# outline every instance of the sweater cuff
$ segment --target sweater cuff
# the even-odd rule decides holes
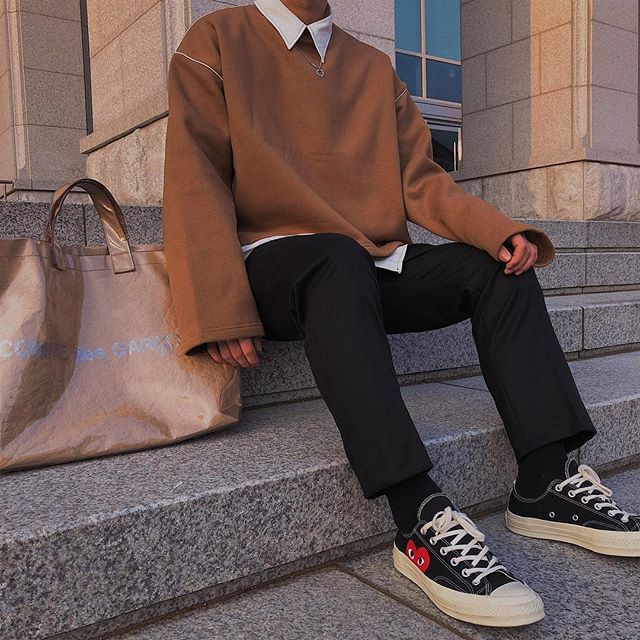
[[[500,261],[498,254],[501,246],[512,236],[517,233],[521,233],[531,242],[536,245],[538,252],[538,258],[533,267],[542,267],[551,263],[555,257],[555,248],[550,238],[542,228],[534,226],[530,226],[520,223],[516,223],[517,227],[510,230],[504,237],[496,249],[493,257]]]
[[[540,267],[550,264],[555,259],[555,248],[552,242],[545,232],[540,229],[532,228],[524,231],[523,234],[528,240],[536,245],[538,250],[538,258],[534,265]]]
[[[180,356],[189,356],[206,351],[206,345],[211,342],[259,336],[264,336],[265,332],[262,323],[256,323],[198,330],[186,335],[179,334],[180,340],[177,347],[177,351]]]

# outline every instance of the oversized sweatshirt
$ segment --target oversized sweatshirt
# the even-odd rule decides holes
[[[321,78],[296,48],[312,61],[320,62],[308,30],[291,50],[256,5],[225,8],[202,16],[190,26],[170,60],[168,75],[168,113],[163,192],[163,239],[181,356],[211,342],[265,334],[247,276],[241,246],[269,236],[313,232],[333,232],[352,237],[374,257],[386,256],[403,243],[411,244],[407,220],[445,238],[482,248],[498,261],[498,250],[515,233],[521,232],[539,247],[538,267],[554,260],[555,248],[543,229],[508,217],[486,201],[465,191],[433,158],[431,132],[387,55],[350,35],[334,23]]]

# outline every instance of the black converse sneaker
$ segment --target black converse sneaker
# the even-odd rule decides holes
[[[542,619],[545,614],[542,600],[531,588],[517,579],[493,556],[484,542],[485,537],[468,517],[456,509],[444,494],[438,493],[424,499],[417,512],[418,521],[410,533],[398,530],[393,547],[393,560],[395,568],[421,588],[438,608],[453,618],[480,625],[506,627],[526,625]],[[423,513],[436,514],[428,520],[422,517]]]
[[[532,499],[519,496],[514,486],[510,494],[506,516],[506,525],[512,532],[525,536],[568,542],[602,554],[618,556],[640,556],[640,516],[623,511],[611,498],[613,492],[602,484],[596,472],[585,464],[579,464],[569,458],[565,467],[565,477],[552,481],[541,496]]]

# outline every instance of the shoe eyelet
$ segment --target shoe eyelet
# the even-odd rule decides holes
[[[575,492],[574,490],[570,490],[568,493],[569,497],[571,497],[571,498],[575,497]]]
[[[467,577],[469,576],[469,573],[467,569],[465,567],[461,572],[462,576],[466,578]]]
[[[578,517],[577,515],[573,515],[572,518],[572,520],[577,522],[579,518]]]
[[[594,509],[598,511],[599,511],[603,508],[602,507],[600,504],[596,504],[595,506],[594,504]]]
[[[557,484],[555,485],[555,489],[557,492],[561,492],[562,490],[562,486],[561,488],[559,484]]]
[[[610,517],[614,517],[612,516],[616,514],[615,513],[614,511],[607,511],[607,515]]]
[[[584,496],[580,499],[582,503],[586,505],[588,502],[585,498]]]
[[[441,547],[439,551],[439,552],[442,556],[446,556],[448,552],[449,551],[446,551],[444,547]]]
[[[436,542],[434,538],[432,537],[430,538],[429,539],[429,543],[432,545],[434,545]]]
[[[458,565],[458,559],[454,557],[450,561],[451,566],[455,566],[454,567]]]
[[[549,517],[551,518],[555,518],[555,512],[551,511],[553,512],[549,512]]]
[[[472,585],[477,586],[481,583],[475,579],[472,580]]]

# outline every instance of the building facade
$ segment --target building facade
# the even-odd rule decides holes
[[[640,220],[640,156],[638,108],[638,19],[640,0],[388,0],[332,0],[337,23],[359,39],[388,53],[433,131],[435,158],[460,184],[512,216],[568,220]],[[61,183],[87,175],[104,182],[122,204],[160,205],[167,110],[166,82],[169,59],[190,24],[206,13],[251,0],[55,0],[0,0],[0,198],[46,202]]]

